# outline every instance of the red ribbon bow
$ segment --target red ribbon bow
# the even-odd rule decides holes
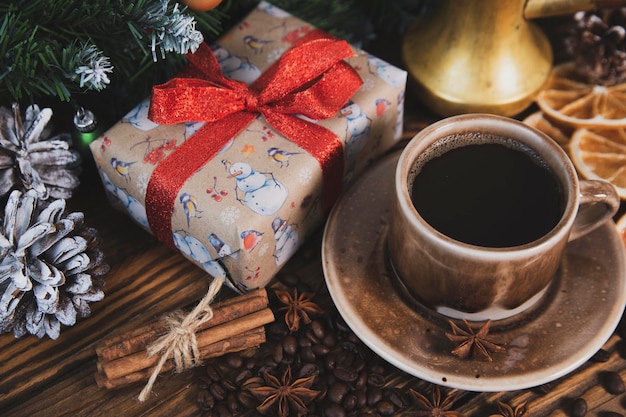
[[[222,148],[261,113],[269,125],[317,159],[322,168],[325,210],[329,210],[341,190],[341,179],[343,175],[343,147],[338,137],[328,129],[294,116],[300,114],[317,121],[334,116],[362,84],[362,80],[353,68],[342,60],[354,55],[347,42],[326,38],[317,38],[299,44],[289,50],[251,85],[229,79],[224,76],[212,51],[205,43],[195,53],[188,55],[190,65],[185,68],[182,78],[176,78],[153,88],[149,118],[158,124],[174,124],[184,122],[208,122],[156,167],[149,181],[146,193],[146,212],[150,228],[158,239],[174,247],[171,230],[171,219],[177,194],[187,180]]]

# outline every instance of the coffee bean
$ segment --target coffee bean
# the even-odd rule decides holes
[[[227,406],[228,408],[231,412],[236,414],[240,409],[240,404],[235,393],[232,392],[228,394],[227,399]]]
[[[616,395],[624,393],[626,390],[624,383],[619,373],[612,371],[606,371],[601,376],[603,381],[604,389],[611,394]]]
[[[383,386],[385,383],[385,378],[382,374],[378,373],[372,373],[368,376],[367,380],[367,384],[370,386],[379,388]]]
[[[354,359],[354,354],[351,352],[346,350],[342,350],[338,353],[337,358],[337,368],[341,367],[342,368],[350,368],[352,364]]]
[[[260,366],[258,370],[260,374],[266,373],[271,373],[277,366],[277,364],[271,360],[265,360],[264,365]]]
[[[210,393],[213,395],[216,400],[221,401],[226,397],[226,392],[224,388],[218,383],[213,383],[209,388]]]
[[[571,414],[570,412],[571,417],[584,417],[586,414],[588,409],[586,401],[582,398],[577,398],[572,402],[571,409]]]
[[[298,345],[301,347],[311,347],[312,345],[312,344],[311,340],[305,337],[300,337],[298,340]]]
[[[311,328],[314,334],[318,340],[323,340],[326,334],[324,326],[321,321],[317,320],[313,320],[311,324]]]
[[[282,361],[284,356],[284,352],[283,345],[281,344],[275,344],[272,350],[272,359],[277,363],[283,362]]]
[[[385,369],[383,366],[379,365],[374,365],[370,367],[370,369],[371,371],[376,373],[383,374],[385,373]]]
[[[337,363],[336,354],[336,352],[330,352],[325,358],[325,368],[329,370],[331,370],[335,368]]]
[[[222,374],[218,367],[215,365],[207,365],[206,368],[207,374],[210,379],[215,382],[220,381],[222,378]]]
[[[277,321],[270,323],[267,328],[268,335],[269,335],[278,339],[289,333],[289,330],[284,322],[285,321],[278,321],[277,319]]]
[[[366,386],[368,377],[369,377],[369,372],[366,370],[362,370],[359,374],[358,378],[355,382],[355,387],[359,388],[364,387]]]
[[[288,335],[283,338],[282,346],[285,353],[289,355],[294,355],[297,351],[298,346],[298,342],[294,335]]]
[[[198,397],[197,401],[200,406],[202,410],[206,411],[210,410],[214,407],[215,403],[215,399],[211,394],[210,392],[204,389],[198,391]]]
[[[237,398],[238,400],[244,408],[249,409],[253,409],[258,405],[258,401],[250,392],[246,390],[242,390],[237,394]]]
[[[247,390],[251,388],[255,388],[264,385],[265,381],[261,377],[257,376],[254,376],[244,381],[241,385],[242,390]]]
[[[252,372],[248,369],[244,369],[235,376],[235,382],[237,385],[241,385],[244,381],[252,376]]]
[[[318,357],[322,357],[328,354],[331,348],[325,345],[320,344],[316,345],[310,346],[314,354]]]
[[[323,338],[322,343],[324,346],[333,347],[337,344],[337,342],[336,335],[333,333],[327,333],[325,337]]]
[[[245,367],[246,369],[251,370],[258,365],[258,361],[257,358],[253,357],[246,359]]]
[[[318,376],[320,373],[319,369],[315,363],[306,363],[304,364],[303,364],[298,373],[298,377],[300,378],[304,378],[312,376]]]
[[[375,406],[378,402],[382,400],[383,395],[381,389],[374,387],[373,387],[367,390],[367,404],[370,406]]]
[[[387,401],[381,401],[377,403],[376,408],[379,413],[384,416],[389,416],[394,415],[395,411],[394,405],[391,403]]]
[[[301,349],[300,356],[303,362],[308,363],[315,363],[317,359],[316,355],[313,350],[312,347],[306,347]]]
[[[338,331],[342,333],[350,333],[351,331],[351,330],[347,325],[347,324],[340,320],[339,320],[335,322],[335,326],[336,325]]]
[[[325,416],[328,417],[344,417],[346,416],[346,412],[342,406],[338,404],[334,403],[329,403],[325,410]]]
[[[360,409],[364,407],[367,403],[367,390],[364,388],[360,388],[356,390],[357,406],[357,408]]]
[[[221,382],[221,386],[227,391],[232,391],[230,392],[237,390],[238,387],[237,386],[233,381],[227,378],[224,378]]]
[[[345,410],[349,412],[354,410],[356,408],[357,404],[357,398],[355,394],[351,393],[345,395],[342,401],[342,404]]]
[[[391,390],[388,396],[389,401],[397,408],[402,408],[406,407],[407,403],[398,389],[391,389]]]
[[[329,386],[327,397],[331,401],[337,403],[341,403],[343,397],[347,394],[349,390],[349,385],[342,381],[338,381]]]
[[[306,337],[314,344],[319,344],[320,342],[320,340],[315,334],[311,328],[308,328],[306,332]]]
[[[358,373],[351,369],[341,368],[337,368],[333,370],[333,375],[340,380],[347,382],[355,382],[358,377]]]
[[[226,361],[227,365],[233,369],[237,369],[241,367],[243,364],[243,359],[240,354],[236,353],[231,353],[233,354],[229,354],[226,358]]]
[[[207,389],[213,381],[207,376],[205,375],[200,375],[198,378],[198,384],[199,388],[203,389]]]

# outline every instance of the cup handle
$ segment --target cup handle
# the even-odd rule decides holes
[[[569,236],[569,241],[576,239],[590,232],[614,216],[618,210],[620,205],[620,198],[613,185],[606,181],[598,180],[579,180],[579,187],[580,192],[579,199],[579,207],[578,212]]]

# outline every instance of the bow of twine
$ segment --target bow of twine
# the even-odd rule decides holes
[[[147,348],[148,356],[153,356],[160,353],[161,357],[147,383],[138,397],[139,401],[143,402],[147,399],[158,376],[166,361],[171,357],[174,361],[176,373],[178,373],[201,364],[201,359],[196,334],[199,327],[213,318],[213,311],[210,305],[224,283],[225,278],[221,276],[213,279],[206,294],[203,298],[190,313],[186,314],[180,309],[165,315],[163,319],[169,329],[168,333],[160,337]]]

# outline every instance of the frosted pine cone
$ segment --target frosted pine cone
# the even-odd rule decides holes
[[[54,200],[44,205],[40,205],[35,191],[31,190],[24,193],[15,189],[9,196],[4,212],[0,232],[0,333],[13,331],[16,338],[30,332],[40,338],[47,334],[52,340],[59,337],[61,325],[70,326],[74,325],[78,317],[87,317],[91,313],[89,304],[102,299],[104,295],[101,289],[104,283],[102,276],[110,269],[97,245],[95,229],[84,226],[84,214],[79,212],[65,214],[65,199]]]
[[[574,26],[570,34],[565,40],[565,45],[567,52],[572,58],[580,72],[590,83],[602,85],[613,85],[622,83],[626,81],[626,7],[616,9],[604,9],[596,11],[578,12],[574,15]]]
[[[28,106],[22,121],[18,105],[14,103],[12,111],[0,106],[0,196],[4,196],[13,188],[23,190],[35,190],[40,199],[47,199],[49,195],[54,198],[70,198],[73,190],[79,183],[78,177],[80,165],[80,157],[78,152],[70,149],[70,136],[67,132],[48,139],[50,132],[46,127],[52,116],[52,110],[48,108],[41,110],[36,106]]]

